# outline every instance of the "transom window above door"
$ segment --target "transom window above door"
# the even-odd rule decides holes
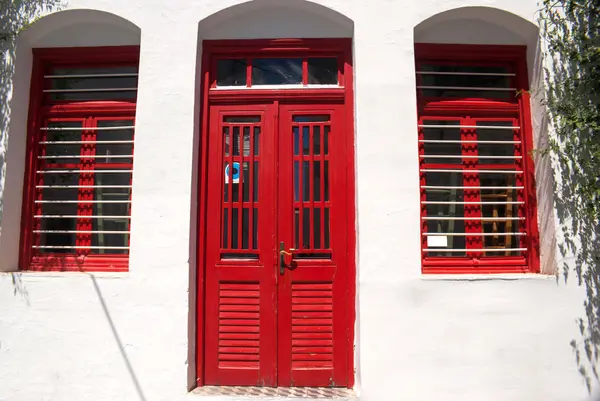
[[[217,75],[213,86],[218,88],[227,87],[261,87],[273,85],[278,86],[290,86],[294,87],[316,85],[340,85],[340,73],[339,69],[341,65],[336,57],[322,57],[317,56],[304,58],[292,57],[279,57],[229,58],[216,59],[216,67]]]

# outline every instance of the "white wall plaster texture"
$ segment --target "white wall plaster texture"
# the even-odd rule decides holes
[[[197,147],[199,39],[296,37],[354,37],[359,280],[357,360],[360,395],[363,400],[562,401],[584,400],[587,395],[568,342],[579,335],[574,320],[583,315],[583,291],[572,282],[566,285],[551,276],[426,278],[420,276],[418,169],[413,28],[435,14],[465,6],[463,1],[422,0],[417,2],[321,0],[317,2],[258,0],[236,7],[237,1],[158,0],[70,0],[65,11],[43,18],[19,39],[7,159],[7,179],[2,198],[4,209],[0,240],[0,271],[16,271],[29,84],[32,47],[95,45],[141,44],[141,51],[134,172],[130,272],[125,274],[7,273],[0,277],[0,400],[21,401],[185,400],[199,397],[186,391],[193,383],[195,363],[193,349],[194,281],[189,278],[193,268],[195,220],[189,216],[195,200],[194,171]],[[434,17],[417,28],[417,40],[450,43],[524,44],[535,47],[534,0],[472,1],[469,8]],[[538,162],[541,227],[545,270],[554,271],[554,228],[544,220],[554,213],[548,200],[550,173]],[[544,124],[535,120],[536,138],[542,140]],[[535,61],[535,51],[530,51],[530,66]]]

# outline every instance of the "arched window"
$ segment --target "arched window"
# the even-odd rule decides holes
[[[536,244],[537,230],[535,194],[532,165],[529,154],[531,150],[531,128],[528,96],[521,92],[527,89],[526,46],[429,44],[419,43],[415,45],[417,94],[421,204],[422,259],[423,272],[449,273],[466,272],[536,272],[539,268]]]
[[[21,270],[122,271],[128,270],[134,130],[138,81],[139,45],[121,45],[128,41],[139,43],[139,29],[129,22],[111,14],[86,10],[57,13],[44,18],[32,27],[31,38],[39,37],[40,48],[33,48],[33,62],[31,82],[20,253]],[[82,26],[95,34],[90,36],[76,34]]]

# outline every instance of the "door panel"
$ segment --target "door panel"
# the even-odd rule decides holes
[[[344,135],[343,105],[272,105],[211,106],[209,126],[207,224],[205,294],[205,385],[297,386],[348,386],[347,357],[348,338],[351,329],[347,323],[348,272],[347,259],[347,140]],[[290,254],[280,253],[280,246]]]
[[[273,106],[212,106],[210,117],[208,173],[206,280],[205,305],[205,380],[207,385],[243,385],[274,386],[276,382],[276,346],[274,305],[276,301],[276,283],[273,232],[275,169],[275,155],[271,144],[274,139]]]
[[[347,195],[345,157],[346,153],[341,116],[343,109],[341,105],[296,105],[281,106],[279,115],[278,240],[288,254],[279,260],[285,267],[280,273],[278,288],[278,385],[283,386],[343,386],[347,385],[346,360],[347,327],[346,322],[346,227]]]

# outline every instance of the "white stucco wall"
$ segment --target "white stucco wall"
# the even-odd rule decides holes
[[[195,175],[198,123],[198,39],[353,36],[354,40],[358,253],[357,392],[363,400],[444,400],[477,401],[584,400],[587,394],[569,343],[580,335],[575,320],[584,315],[582,303],[586,293],[571,280],[567,285],[551,276],[424,277],[420,276],[418,167],[413,43],[416,35],[422,41],[529,44],[536,7],[535,0],[475,1],[470,6],[491,6],[514,13],[486,12],[476,9],[419,24],[438,13],[465,5],[461,1],[423,0],[416,2],[323,0],[319,3],[346,16],[297,0],[282,2],[261,0],[216,14],[237,1],[183,0],[69,0],[67,11],[44,18],[19,39],[6,166],[0,241],[0,271],[16,271],[31,47],[81,45],[142,44],[136,128],[130,272],[122,274],[7,273],[0,276],[0,401],[43,400],[174,400],[198,398],[187,391],[194,383],[195,249]],[[546,197],[540,210],[547,264],[555,265],[554,225],[545,222],[555,216]],[[537,172],[548,195],[548,169]],[[384,170],[392,179],[379,178]],[[544,129],[535,128],[540,139]],[[533,48],[528,59],[535,61]]]

